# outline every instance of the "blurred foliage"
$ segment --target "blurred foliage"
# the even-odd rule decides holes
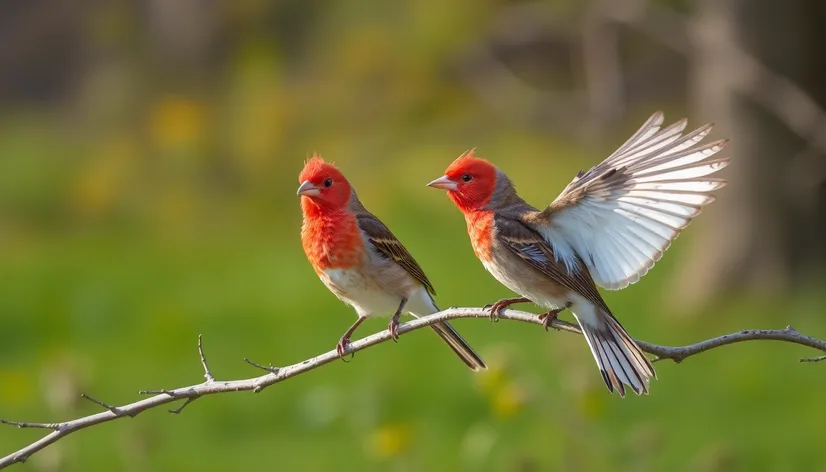
[[[462,219],[441,193],[423,187],[461,153],[472,147],[507,170],[528,200],[542,206],[577,172],[600,159],[561,136],[526,127],[489,109],[457,71],[456,63],[486,35],[492,19],[507,2],[314,2],[226,2],[204,13],[210,40],[199,48],[186,41],[187,15],[163,29],[147,11],[154,2],[111,2],[68,19],[81,25],[75,46],[82,53],[71,81],[57,83],[60,100],[5,100],[0,125],[0,418],[52,422],[95,412],[95,405],[78,400],[82,391],[115,405],[135,400],[139,389],[181,386],[201,380],[195,342],[201,332],[214,374],[221,379],[259,375],[241,361],[242,357],[284,365],[332,348],[355,315],[320,285],[300,249],[296,175],[314,150],[341,166],[369,207],[403,240],[437,285],[441,306],[481,306],[509,293],[484,272],[469,248]],[[17,468],[21,470],[233,470],[269,466],[285,470],[617,470],[756,471],[817,469],[822,459],[816,442],[826,416],[820,392],[826,385],[819,366],[794,362],[808,351],[787,345],[752,343],[713,351],[679,365],[660,363],[650,397],[621,399],[607,393],[582,338],[504,322],[456,321],[456,325],[489,362],[492,369],[475,377],[425,330],[358,354],[352,364],[337,363],[254,395],[241,393],[203,399],[175,417],[160,409],[77,433]],[[822,293],[784,299],[728,300],[711,312],[688,318],[669,317],[668,296],[660,293],[671,270],[672,253],[640,285],[605,297],[633,335],[660,343],[684,344],[741,328],[794,326],[809,334],[826,333]],[[0,455],[39,437],[42,432],[0,427]],[[559,23],[578,21],[579,2],[558,2]],[[362,333],[384,328],[384,321],[367,322]],[[629,118],[625,134],[639,124]]]

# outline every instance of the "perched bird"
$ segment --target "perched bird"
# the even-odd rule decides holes
[[[550,310],[543,317],[545,328],[563,309],[570,308],[580,326],[609,390],[624,396],[626,384],[637,394],[648,393],[650,377],[656,377],[652,364],[612,314],[595,286],[616,290],[635,283],[652,268],[677,236],[713,197],[709,193],[724,186],[725,180],[706,177],[727,166],[728,159],[705,160],[725,147],[726,140],[696,146],[713,129],[710,124],[684,135],[685,119],[661,130],[663,115],[658,111],[624,144],[600,164],[578,175],[548,207],[541,212],[520,198],[505,173],[468,151],[448,167],[444,176],[429,183],[433,187],[447,190],[451,199],[464,214],[473,250],[484,266],[496,279],[522,297],[501,300],[490,307],[492,316],[511,304],[531,301]]]
[[[380,220],[365,209],[348,181],[336,167],[314,155],[306,164],[299,177],[300,184],[297,193],[300,197],[303,216],[301,235],[304,251],[313,268],[327,288],[341,300],[356,310],[359,318],[343,335],[337,345],[338,354],[344,356],[352,334],[367,317],[379,315],[393,315],[388,326],[394,339],[398,339],[397,328],[400,316],[404,311],[418,317],[439,312],[432,297],[436,292],[422,269],[402,244]],[[485,370],[486,364],[447,322],[431,326],[472,370]]]

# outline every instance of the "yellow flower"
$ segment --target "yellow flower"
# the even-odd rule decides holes
[[[494,394],[507,384],[509,375],[505,364],[501,362],[489,361],[488,364],[488,369],[481,372],[476,376],[478,384],[483,393],[490,395]]]
[[[404,453],[409,447],[412,441],[413,432],[411,426],[404,424],[391,424],[380,427],[369,436],[367,446],[368,452],[376,458],[380,460],[385,460],[394,458]]]
[[[196,100],[178,97],[166,97],[157,102],[150,113],[149,121],[151,136],[154,143],[163,148],[176,148],[193,144],[204,133],[205,110],[203,105]]]
[[[117,136],[102,143],[95,156],[78,174],[72,187],[70,197],[74,210],[82,215],[93,216],[102,214],[113,207],[116,203],[133,167],[133,163],[137,159],[136,146],[135,142],[127,136]]]
[[[513,417],[521,411],[525,404],[526,400],[524,392],[520,388],[513,384],[509,384],[498,389],[493,396],[492,400],[492,408],[494,413],[498,418],[505,419]]]

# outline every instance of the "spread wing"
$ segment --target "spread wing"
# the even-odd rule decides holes
[[[657,112],[624,144],[601,163],[585,172],[580,172],[542,214],[544,225],[543,232],[554,245],[561,244],[572,249],[581,256],[598,286],[613,290],[621,289],[636,282],[649,271],[679,234],[701,210],[703,206],[714,201],[711,192],[724,186],[726,180],[707,177],[728,165],[729,159],[706,160],[723,149],[727,141],[722,140],[699,146],[700,141],[708,135],[713,125],[706,125],[685,135],[686,119],[662,129],[663,113]]]
[[[359,227],[364,233],[372,245],[385,257],[392,259],[402,267],[416,279],[423,284],[430,293],[434,295],[436,294],[434,287],[428,279],[423,270],[403,245],[381,221],[372,214],[358,215],[358,223]]]
[[[599,293],[586,268],[582,265],[581,261],[569,270],[565,263],[558,260],[552,248],[539,233],[519,221],[505,218],[495,218],[497,240],[530,265],[556,282],[580,294],[599,307],[603,308],[607,314],[611,312]]]

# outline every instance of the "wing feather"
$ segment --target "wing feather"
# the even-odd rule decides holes
[[[425,286],[428,291],[435,296],[435,289],[420,266],[404,246],[382,222],[372,214],[366,213],[358,215],[358,221],[359,227],[365,234],[370,243],[384,256],[393,260],[403,268],[411,275]]]
[[[713,125],[709,124],[685,134],[686,119],[662,129],[663,115],[658,111],[625,143],[601,163],[585,172],[580,172],[539,217],[532,220],[530,226],[542,235],[553,251],[562,254],[579,253],[597,285],[610,289],[621,289],[637,281],[650,270],[680,233],[714,197],[709,193],[724,186],[726,180],[708,177],[729,165],[729,159],[707,160],[723,149],[728,141],[722,140],[703,145],[698,144],[711,132]]]

